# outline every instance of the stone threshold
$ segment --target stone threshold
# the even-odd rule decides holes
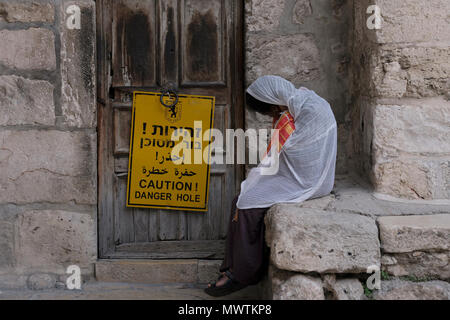
[[[181,283],[203,284],[216,279],[221,261],[217,260],[179,259],[154,260],[138,259],[100,259],[95,264],[95,277],[97,281],[106,282],[122,282],[148,284]]]

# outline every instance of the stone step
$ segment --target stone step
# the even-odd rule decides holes
[[[219,268],[221,261],[217,260],[178,259],[163,260],[122,259],[118,260],[98,260],[95,265],[95,276],[98,281],[107,282],[118,282],[137,283],[152,284],[175,283],[207,283],[216,279],[218,275]]]
[[[95,264],[95,276],[98,283],[121,283],[130,285],[134,284],[140,286],[150,285],[161,286],[176,286],[187,287],[199,297],[203,299],[212,298],[202,292],[207,283],[217,279],[221,261],[215,260],[182,259],[162,260],[142,260],[132,259],[108,260],[104,260],[98,260]],[[230,299],[245,300],[249,299],[258,300],[267,298],[266,289],[267,281],[262,281],[260,284],[246,287],[226,298]]]

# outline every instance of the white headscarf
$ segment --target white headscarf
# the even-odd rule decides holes
[[[337,128],[335,119],[329,104],[314,92],[305,88],[296,89],[292,83],[278,76],[264,76],[259,78],[247,88],[248,93],[258,100],[275,105],[287,106],[295,121],[296,128],[284,145],[279,156],[279,169],[276,175],[261,175],[261,164],[250,171],[246,180],[241,183],[241,190],[237,204],[238,209],[259,208],[265,208],[281,202],[301,202],[308,199],[326,195],[332,190],[334,183],[335,167],[337,147]]]

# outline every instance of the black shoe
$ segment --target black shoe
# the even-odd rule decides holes
[[[228,279],[224,284],[220,286],[216,286],[216,282],[210,284],[210,287],[204,289],[205,293],[206,293],[211,296],[215,297],[219,297],[231,294],[232,293],[242,289],[246,287],[247,285],[242,284],[236,281],[233,276],[229,270],[228,269],[225,273],[225,274],[228,278]],[[220,279],[222,276],[218,278]]]

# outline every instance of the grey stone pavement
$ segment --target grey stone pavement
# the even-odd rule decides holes
[[[257,300],[261,299],[261,291],[259,286],[251,286],[225,297],[215,298],[209,296],[203,292],[204,285],[180,284],[166,284],[162,285],[152,284],[109,283],[93,281],[84,284],[81,290],[53,289],[47,290],[0,290],[0,300]]]

